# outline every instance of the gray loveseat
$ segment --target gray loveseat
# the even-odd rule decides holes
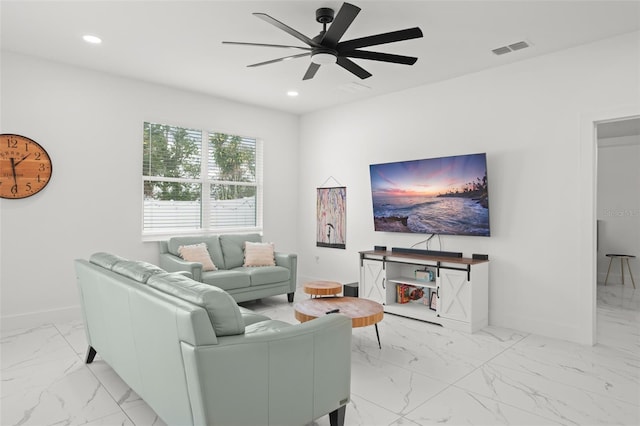
[[[206,236],[196,236],[174,237],[160,243],[160,266],[169,272],[187,271],[191,273],[194,280],[219,287],[225,290],[238,302],[253,300],[274,295],[287,294],[289,302],[292,302],[296,288],[297,262],[297,255],[275,252],[275,266],[244,267],[244,241],[261,242],[263,238],[257,233],[252,234],[226,234]],[[182,259],[178,253],[181,246],[197,244],[205,242],[211,258],[218,271],[203,271],[202,264],[197,262],[189,262]]]
[[[312,321],[294,325],[267,317],[239,307],[228,293],[216,287],[197,282],[179,273],[168,273],[156,266],[143,262],[130,261],[108,253],[96,253],[88,260],[75,260],[75,266],[89,347],[86,362],[91,363],[98,354],[168,425],[234,426],[286,425],[301,426],[329,413],[331,425],[342,425],[350,391],[351,319],[339,314],[327,315]]]

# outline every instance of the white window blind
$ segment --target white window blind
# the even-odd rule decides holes
[[[258,231],[262,228],[262,194],[261,187],[262,165],[262,149],[257,139],[223,133],[198,130],[145,122],[144,126],[142,175],[143,185],[143,236],[176,234],[174,233]]]

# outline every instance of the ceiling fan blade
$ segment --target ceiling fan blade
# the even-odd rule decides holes
[[[365,79],[372,76],[372,75],[361,67],[349,59],[345,57],[339,56],[337,59],[337,64],[357,76],[361,79]]]
[[[375,35],[338,43],[337,48],[339,52],[348,51],[352,51],[358,48],[371,46],[395,42],[417,38],[423,37],[423,32],[417,27],[412,28]]]
[[[291,59],[303,57],[312,55],[311,54],[311,52],[307,52],[309,53],[304,53],[275,59],[263,62],[247,65],[247,67],[255,67],[270,64],[279,62]]]
[[[312,62],[309,66],[303,78],[303,80],[308,80],[313,78],[320,67],[320,65]]]
[[[361,10],[359,7],[348,3],[343,3],[343,4],[322,39],[322,44],[327,47],[335,48],[341,38],[347,30]]]
[[[314,47],[321,47],[320,45],[308,37],[294,29],[264,13],[253,13],[253,15],[269,23],[286,32],[296,38],[302,41],[308,45]]]
[[[305,50],[311,50],[311,47],[307,47],[293,46],[285,45],[269,44],[261,43],[241,42],[224,41],[221,43],[226,44],[238,45],[253,46],[266,47],[287,48],[291,48]]]
[[[341,55],[346,57],[364,59],[387,62],[395,63],[399,64],[412,65],[417,61],[418,57],[411,57],[407,56],[384,53],[368,51],[355,50],[355,51],[341,53]]]

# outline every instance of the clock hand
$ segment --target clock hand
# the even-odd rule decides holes
[[[15,167],[16,166],[18,165],[28,157],[29,157],[30,154],[26,154],[28,155],[25,155],[22,159],[15,163]]]
[[[16,166],[15,160],[12,156],[10,159],[11,163],[12,171],[13,178],[16,190],[17,190],[17,177],[15,168]]]

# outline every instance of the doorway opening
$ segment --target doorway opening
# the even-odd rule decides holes
[[[595,342],[627,351],[638,352],[639,346],[633,337],[638,325],[638,315],[640,308],[640,219],[640,116],[596,121],[595,202],[596,237],[595,258],[596,301],[595,306]],[[633,256],[629,258],[612,257],[613,254]]]

